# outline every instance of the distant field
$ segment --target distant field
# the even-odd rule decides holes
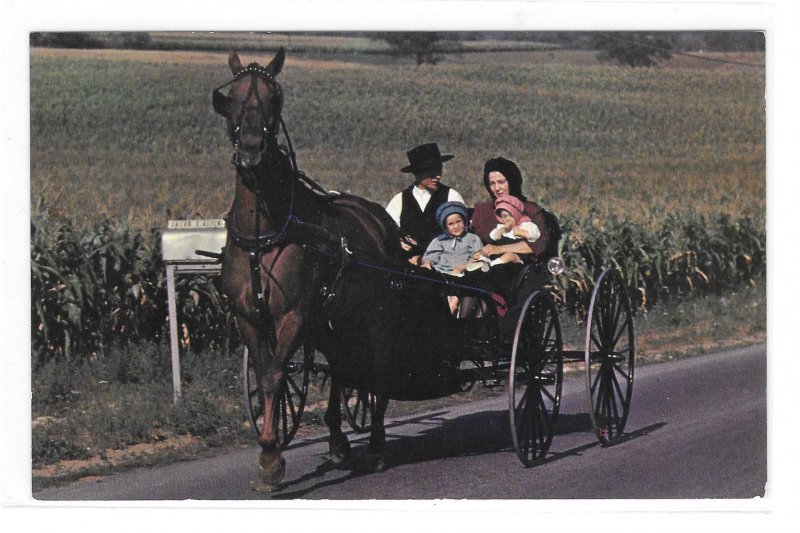
[[[467,55],[420,68],[402,59],[382,64],[312,58],[290,52],[281,79],[286,95],[284,114],[302,169],[328,188],[350,191],[384,203],[408,182],[398,169],[406,164],[405,151],[415,144],[434,140],[456,159],[446,165],[445,180],[459,189],[469,203],[483,199],[482,166],[487,158],[502,155],[517,160],[527,177],[526,192],[560,214],[614,213],[639,222],[658,219],[664,213],[682,209],[766,218],[765,69],[679,57],[653,69],[628,69],[595,62],[592,52],[522,52]],[[225,212],[231,199],[233,171],[223,121],[210,107],[210,91],[230,78],[225,54],[210,52],[94,51],[31,49],[31,202],[43,195],[52,212],[82,225],[110,216],[144,228],[165,226],[168,218],[217,217]],[[763,55],[736,54],[722,57],[763,64]],[[268,62],[269,58],[242,53],[244,61]]]
[[[183,49],[227,51],[231,48],[252,51],[268,51],[283,46],[297,53],[352,54],[386,54],[390,49],[389,45],[383,41],[363,36],[359,37],[340,35],[317,35],[282,33],[244,32],[149,32],[150,46],[155,49]],[[462,50],[466,52],[483,51],[545,50],[558,48],[557,45],[535,42],[508,40],[461,41]],[[111,33],[107,35],[111,41],[116,34]]]

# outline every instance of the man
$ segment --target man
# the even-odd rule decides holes
[[[430,241],[442,232],[435,215],[438,207],[448,201],[464,203],[462,196],[455,190],[441,183],[441,176],[443,172],[443,163],[452,159],[454,155],[442,155],[436,143],[427,143],[414,147],[406,153],[410,164],[402,168],[401,172],[414,174],[414,183],[393,197],[386,209],[405,235],[404,247],[411,255],[410,262],[418,264],[420,255],[425,251]]]

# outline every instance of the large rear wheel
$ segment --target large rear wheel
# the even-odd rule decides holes
[[[285,449],[291,441],[299,427],[305,407],[310,377],[310,371],[313,365],[314,351],[308,347],[304,347],[295,353],[286,365],[284,372],[284,381],[280,391],[273,399],[278,404],[273,411],[275,418],[279,449]],[[244,404],[247,417],[256,434],[260,434],[263,426],[264,398],[258,386],[258,380],[246,346],[243,353],[243,388],[245,400]]]
[[[603,445],[610,445],[621,438],[629,413],[633,386],[635,353],[633,316],[630,303],[620,273],[615,269],[607,269],[597,280],[590,302],[585,341],[585,359],[589,412],[597,437]]]
[[[511,436],[516,453],[523,464],[531,466],[541,462],[546,456],[552,442],[560,406],[563,380],[563,345],[560,325],[556,309],[550,297],[544,291],[536,291],[529,296],[522,308],[514,336],[509,377],[509,409]]]

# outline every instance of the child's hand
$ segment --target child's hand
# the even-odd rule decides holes
[[[524,239],[530,239],[530,233],[524,229],[519,227],[515,227],[513,230],[513,235]]]
[[[480,250],[472,255],[472,260],[479,260],[483,257],[488,257],[496,253],[496,249],[495,245],[487,244]]]
[[[432,264],[430,260],[423,260],[420,262],[420,266],[427,269],[432,269]]]

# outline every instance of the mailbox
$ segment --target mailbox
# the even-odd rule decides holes
[[[162,232],[162,258],[166,264],[170,337],[172,364],[173,394],[175,402],[180,397],[181,387],[177,316],[175,286],[175,277],[179,274],[220,274],[221,267],[218,257],[226,243],[227,233],[224,219],[206,219],[204,220],[171,220]],[[197,251],[204,252],[209,255],[198,254]]]
[[[165,262],[187,264],[216,262],[215,259],[196,254],[196,250],[200,250],[213,253],[220,253],[225,244],[227,233],[224,219],[211,219],[209,220],[172,220],[168,222],[168,226],[162,233],[162,257]]]

